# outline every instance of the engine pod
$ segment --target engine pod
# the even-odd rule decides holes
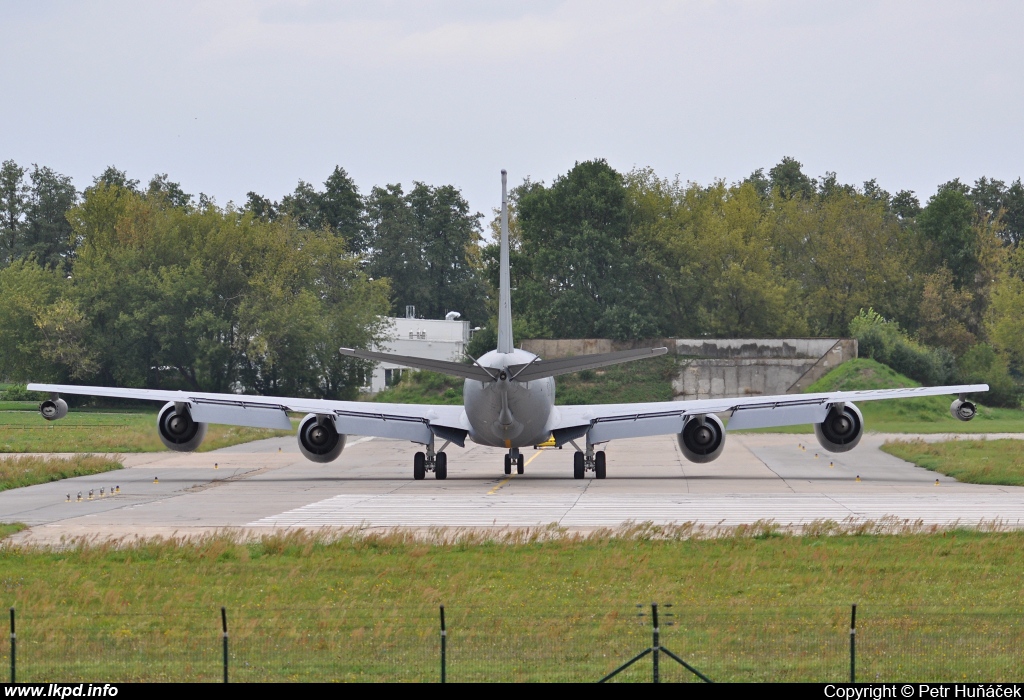
[[[307,414],[300,423],[297,436],[300,452],[309,460],[319,463],[328,463],[338,458],[344,449],[346,436],[338,433],[335,424],[333,416],[312,414]]]
[[[67,415],[68,411],[67,403],[62,399],[57,398],[44,401],[40,404],[39,410],[43,418],[49,421],[59,420]]]
[[[165,446],[172,451],[187,452],[195,451],[205,437],[207,429],[207,423],[197,422],[193,420],[186,404],[181,405],[180,412],[174,402],[165,405],[158,414],[157,423],[159,437]]]
[[[712,414],[688,418],[684,424],[683,429],[677,436],[679,446],[684,455],[690,462],[703,463],[711,462],[719,456],[724,448],[725,434],[724,424],[716,415]]]
[[[950,412],[953,417],[961,421],[969,421],[973,419],[977,412],[976,405],[969,401],[962,399],[958,399],[953,401],[950,407]]]
[[[825,450],[836,453],[846,452],[853,449],[859,442],[863,433],[863,417],[858,408],[851,402],[831,407],[822,423],[815,424],[814,429],[818,442]]]

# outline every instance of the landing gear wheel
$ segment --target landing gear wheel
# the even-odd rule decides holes
[[[606,479],[606,455],[604,451],[598,451],[595,455],[595,475],[597,479]]]
[[[445,452],[436,453],[434,473],[437,480],[444,480],[447,476],[447,456]]]
[[[426,470],[426,455],[422,452],[417,452],[414,456],[414,480],[422,480],[425,478]]]
[[[524,473],[524,455],[520,454],[517,459],[517,472],[520,476]]]
[[[504,457],[504,472],[507,476],[511,474],[511,456],[507,454]]]
[[[573,475],[574,479],[583,479],[585,474],[585,455],[581,452],[578,451],[574,453],[574,464]]]

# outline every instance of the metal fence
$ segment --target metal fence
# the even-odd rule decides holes
[[[648,604],[608,610],[482,610],[333,606],[322,609],[169,609],[160,614],[106,614],[27,610],[11,611],[11,631],[6,650],[14,680],[25,682],[214,681],[528,681],[695,682],[710,681],[846,682],[854,672],[856,681],[988,682],[1020,680],[1024,673],[1024,631],[1020,611],[949,612],[931,609],[877,609],[862,605],[856,610],[856,635],[852,634],[851,607],[764,610],[710,609]],[[636,657],[636,662],[607,679],[611,673]]]

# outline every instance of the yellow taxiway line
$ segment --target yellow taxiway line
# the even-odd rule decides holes
[[[503,486],[509,482],[513,478],[518,475],[514,470],[511,475],[507,477],[492,488],[486,495],[492,495],[498,491]],[[535,459],[542,453],[539,450],[524,463],[524,469]]]

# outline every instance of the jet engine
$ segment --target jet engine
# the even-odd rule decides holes
[[[43,418],[49,421],[57,420],[66,416],[68,412],[68,407],[65,401],[59,398],[55,398],[46,400],[40,404],[40,412]]]
[[[678,444],[685,457],[692,462],[699,463],[711,462],[719,456],[724,448],[725,434],[724,424],[715,414],[707,414],[688,418],[684,424],[682,431],[677,436]]]
[[[977,412],[976,405],[969,401],[962,399],[957,399],[951,403],[950,409],[951,415],[958,420],[963,421],[969,421],[973,419]]]
[[[183,404],[179,410],[174,402],[169,402],[159,412],[157,420],[158,433],[161,441],[170,450],[181,452],[190,452],[196,450],[206,435],[207,424],[194,421],[191,416],[187,405]]]
[[[814,426],[816,436],[819,443],[825,450],[838,453],[852,450],[859,442],[863,433],[863,417],[858,408],[852,403],[835,404],[831,407],[823,422]]]
[[[333,418],[327,415],[309,414],[302,419],[298,429],[298,442],[301,453],[309,460],[319,463],[328,463],[338,458],[342,452],[346,441],[346,436],[337,432]]]

